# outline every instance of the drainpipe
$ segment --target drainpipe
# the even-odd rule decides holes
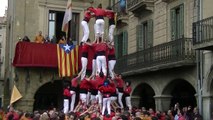
[[[198,98],[198,102],[199,112],[201,115],[203,110],[202,101],[202,95],[203,79],[203,52],[202,50],[198,50],[196,55],[197,63],[197,86]],[[202,18],[202,0],[197,0],[197,21],[200,21]],[[198,33],[196,40],[197,38],[197,40],[201,40],[201,32],[202,32],[200,28],[197,29]]]

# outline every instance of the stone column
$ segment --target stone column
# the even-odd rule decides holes
[[[16,109],[26,111],[33,111],[34,99],[22,99],[18,100],[16,103],[15,101],[14,108]]]
[[[211,116],[212,118],[213,106],[213,95],[205,95],[207,96],[203,96],[203,102],[202,100],[203,106],[202,104],[203,110],[203,114],[202,112],[203,118],[204,120],[208,120],[212,119]]]
[[[131,100],[132,106],[137,106],[138,108],[140,101],[140,97],[138,96],[131,96]]]
[[[170,95],[155,95],[154,98],[155,98],[156,110],[165,111],[169,110],[170,105],[172,96]]]

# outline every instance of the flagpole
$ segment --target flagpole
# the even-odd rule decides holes
[[[68,41],[71,42],[71,41],[68,40],[72,40],[71,27],[72,27],[72,19],[70,20],[70,22],[69,22],[70,24],[69,24],[69,28],[68,28],[69,30],[68,31],[69,32],[69,35],[67,36],[67,43]],[[72,9],[72,0],[71,0],[71,9]],[[70,13],[72,17],[72,12]],[[69,36],[69,38],[68,37]],[[70,36],[69,35],[70,35]]]

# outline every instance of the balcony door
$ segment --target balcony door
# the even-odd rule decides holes
[[[62,27],[62,26],[64,15],[65,12],[63,11],[56,11],[50,10],[49,13],[49,21],[48,34],[50,39],[52,39],[54,35],[56,39],[54,42],[57,43],[59,39],[63,36],[65,36],[72,40],[76,42],[77,41],[79,41],[79,13],[72,13],[72,19],[69,23],[68,35],[66,35],[66,33],[61,31]]]

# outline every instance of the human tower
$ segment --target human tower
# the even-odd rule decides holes
[[[100,3],[97,8],[90,7],[85,10],[84,14],[84,18],[81,23],[83,30],[83,37],[81,41],[82,48],[82,52],[81,59],[82,68],[78,75],[74,77],[71,81],[71,89],[68,85],[64,89],[64,107],[63,109],[64,113],[68,113],[70,111],[74,111],[74,107],[76,99],[76,93],[78,92],[80,93],[79,100],[83,108],[85,108],[92,103],[98,104],[100,113],[103,115],[106,114],[111,114],[111,107],[115,105],[123,110],[124,106],[122,102],[122,97],[124,93],[127,108],[128,107],[131,111],[132,106],[131,105],[130,95],[131,91],[130,82],[124,82],[121,75],[114,74],[114,67],[116,62],[113,33],[115,28],[115,12],[111,8],[103,9]],[[91,46],[92,50],[93,48],[94,56],[92,62],[92,73],[90,77],[86,76],[86,72],[88,61],[88,52]],[[92,43],[89,38],[89,30],[88,23],[93,16],[96,20],[94,25],[95,39]],[[103,38],[104,34],[104,29],[105,25],[104,17],[107,17],[109,21],[108,40],[105,41]],[[80,82],[79,86],[80,90],[77,92],[78,82],[80,78]],[[71,103],[69,106],[69,100],[71,97]],[[118,105],[117,103],[118,100]]]

